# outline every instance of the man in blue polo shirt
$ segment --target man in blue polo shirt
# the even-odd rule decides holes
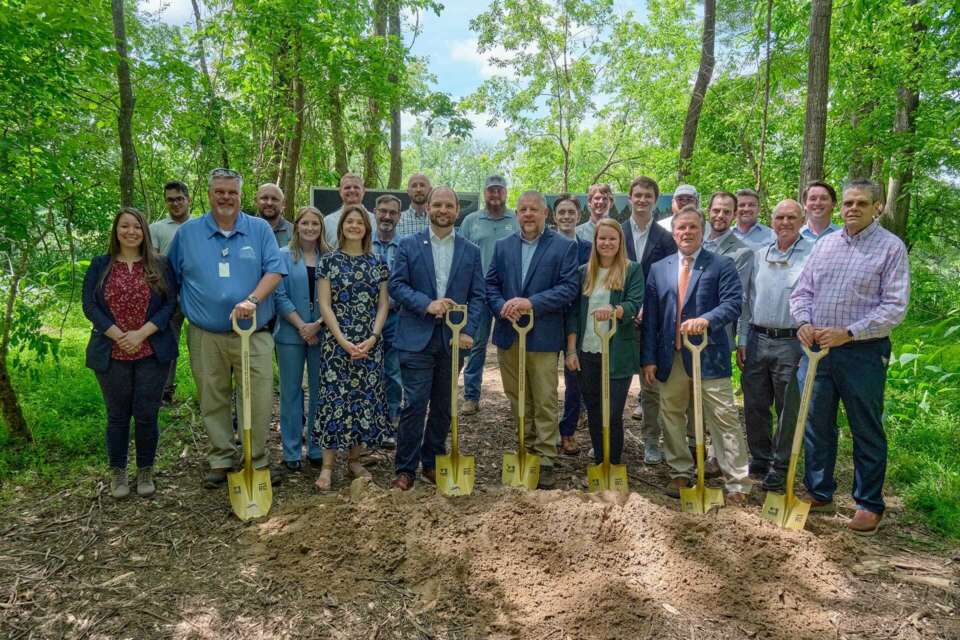
[[[250,338],[250,366],[252,417],[252,454],[255,469],[269,465],[266,440],[273,404],[272,355],[274,348],[273,338],[266,328],[273,316],[272,291],[287,272],[271,227],[266,221],[240,212],[242,177],[229,169],[214,169],[208,180],[209,212],[182,225],[173,239],[168,256],[180,285],[181,309],[190,323],[188,337],[191,366],[197,387],[202,417],[210,442],[209,469],[203,485],[210,488],[222,485],[237,458],[231,415],[232,371],[241,371],[240,338],[233,332],[231,318],[234,314],[244,324],[256,310],[257,330]]]

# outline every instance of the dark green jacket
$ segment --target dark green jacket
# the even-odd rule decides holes
[[[642,304],[644,291],[644,280],[641,266],[637,263],[630,261],[627,266],[623,291],[615,290],[610,292],[610,303],[613,307],[620,305],[624,308],[623,318],[617,322],[617,330],[610,342],[611,367],[610,374],[611,378],[627,378],[640,371],[640,365],[637,346],[639,338],[633,321]],[[576,334],[577,353],[581,353],[583,337],[586,327],[589,298],[582,293],[587,266],[583,265],[579,270],[579,293],[566,316],[566,335]]]

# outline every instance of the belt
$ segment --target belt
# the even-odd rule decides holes
[[[238,334],[232,330],[224,332],[211,331],[198,327],[204,331],[217,335],[226,336],[238,336]],[[253,332],[255,333],[262,332],[271,330],[268,325],[264,325]]]
[[[774,339],[791,338],[795,338],[797,335],[797,328],[771,328],[750,324],[750,329],[758,333]]]

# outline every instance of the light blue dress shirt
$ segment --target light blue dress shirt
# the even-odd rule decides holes
[[[824,237],[832,233],[841,229],[841,227],[835,223],[831,223],[828,227],[827,226],[819,236],[814,233],[806,224],[801,229],[800,236],[812,242],[815,242]]]
[[[743,309],[738,330],[738,346],[747,346],[749,324],[769,328],[784,329],[793,328],[797,326],[790,313],[790,296],[815,243],[800,236],[795,243],[785,251],[781,251],[775,242],[753,252],[754,265],[751,277],[747,284]]]
[[[541,237],[542,237],[542,231],[534,240],[530,241],[526,240],[521,233],[519,234],[521,242],[521,258],[522,264],[521,279],[521,283],[525,282],[530,264],[535,253]]]
[[[739,227],[735,224],[733,227],[733,233],[738,238],[752,250],[756,250],[765,247],[776,240],[776,234],[771,228],[759,222],[757,222],[745,232],[741,231]]]

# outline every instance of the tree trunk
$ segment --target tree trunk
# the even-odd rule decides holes
[[[767,0],[767,5],[765,29],[765,45],[766,51],[765,74],[764,100],[759,148],[759,157],[757,162],[755,189],[764,198],[763,173],[768,129],[771,86],[771,68],[772,56],[771,49],[772,31],[771,27],[773,7],[773,0]]]
[[[9,433],[14,440],[20,443],[27,443],[32,441],[32,435],[27,424],[9,373],[7,359],[10,343],[10,332],[13,320],[15,303],[19,288],[19,283],[26,272],[29,261],[30,252],[23,252],[11,275],[5,305],[2,327],[0,334],[0,410]]]
[[[710,83],[715,62],[714,48],[715,44],[716,0],[704,0],[704,17],[700,63],[684,124],[679,156],[678,169],[678,182],[684,182],[689,174],[690,163],[694,150],[699,120],[706,92]]]
[[[294,58],[295,70],[291,80],[292,106],[295,118],[293,128],[287,137],[287,147],[285,153],[285,160],[280,179],[280,185],[286,197],[284,215],[289,219],[293,220],[297,199],[297,179],[304,132],[305,106],[305,91],[303,79],[300,75],[300,64],[301,44],[299,36],[295,39],[294,50]]]
[[[395,97],[391,105],[390,116],[390,166],[387,187],[391,189],[399,189],[402,184],[402,163],[401,146],[402,138],[400,98]],[[396,38],[397,44],[401,44],[400,0],[393,0],[390,5],[388,20],[388,32],[391,37]],[[396,84],[397,78],[395,74],[391,74],[388,80],[391,84]]]
[[[799,190],[802,191],[805,185],[811,181],[823,179],[824,147],[825,143],[829,74],[829,59],[832,0],[812,0],[809,28],[809,41],[806,107]]]
[[[378,166],[377,153],[381,140],[381,126],[382,120],[381,105],[375,96],[369,96],[368,101],[368,116],[366,122],[366,128],[363,153],[364,164],[363,175],[365,187],[370,188],[378,185]],[[387,11],[386,0],[374,0],[374,35],[382,43],[386,35],[387,17]]]
[[[112,0],[112,12],[115,43],[118,57],[116,70],[117,74],[120,102],[118,114],[118,129],[121,152],[121,165],[119,182],[120,188],[121,206],[134,206],[134,173],[136,161],[132,132],[132,123],[134,108],[134,100],[129,68],[125,28],[123,0]]]
[[[328,95],[330,114],[331,139],[334,150],[334,167],[337,175],[342,176],[349,171],[346,141],[343,124],[343,109],[339,83],[335,78],[330,77]]]
[[[195,19],[198,38],[198,54],[208,106],[210,131],[217,139],[219,143],[222,168],[229,168],[229,158],[228,149],[222,122],[222,113],[221,102],[215,91],[212,77],[208,68],[205,51],[205,38],[202,32],[201,14],[199,0],[191,0]]]

